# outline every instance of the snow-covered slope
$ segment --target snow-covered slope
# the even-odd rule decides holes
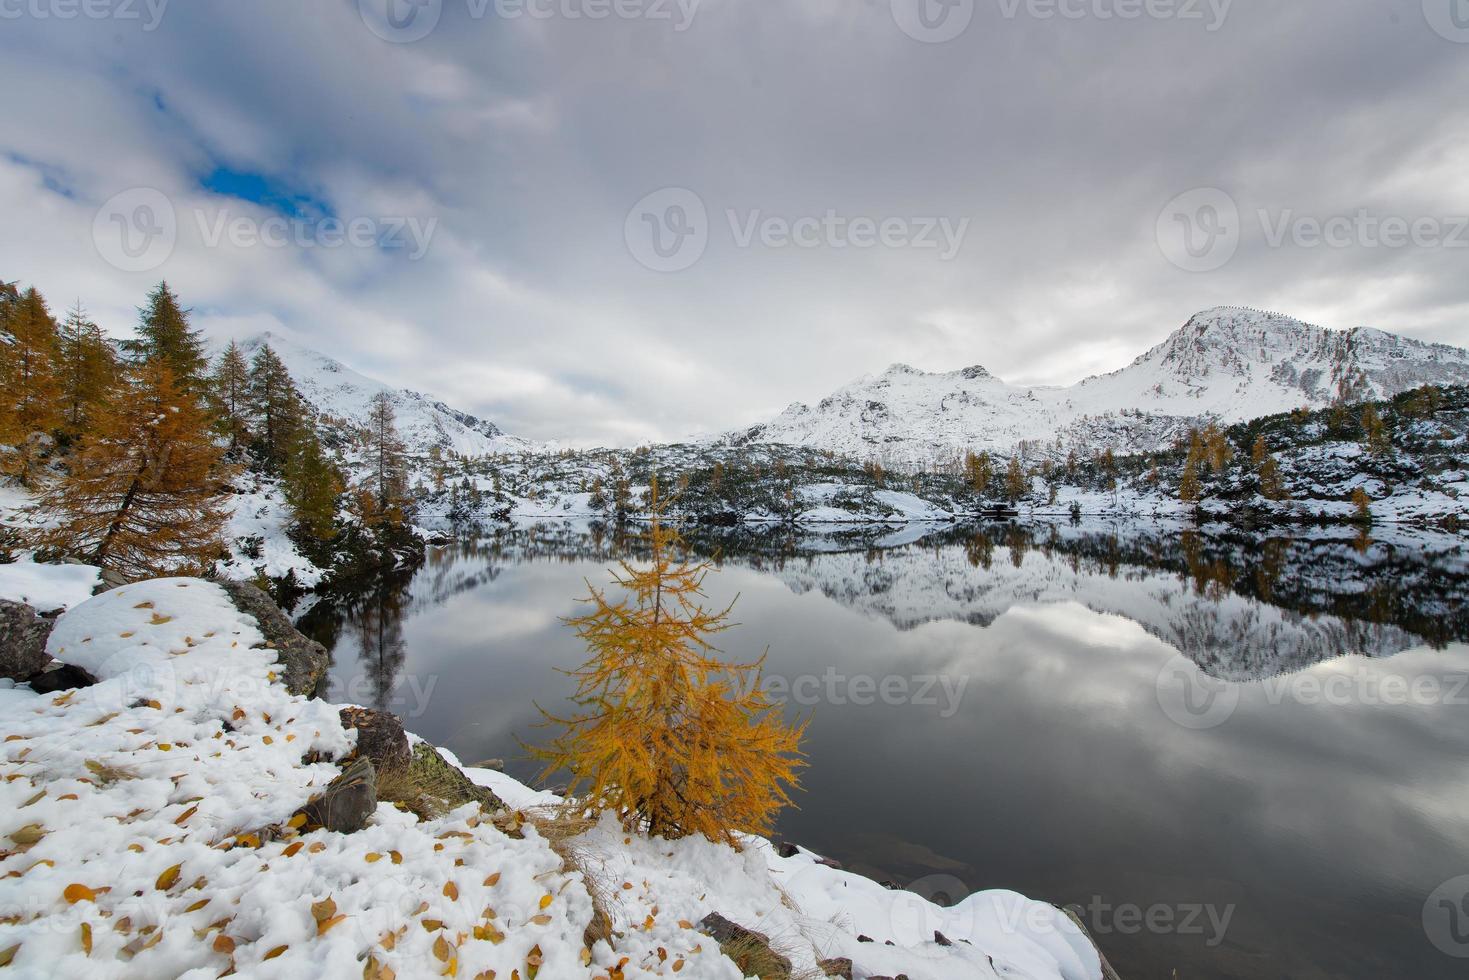
[[[934,375],[901,364],[848,385],[814,407],[796,403],[770,423],[734,436],[735,440],[799,445],[897,462],[926,462],[981,448],[1008,454],[1022,440],[1052,444],[1058,439],[1085,449],[1109,447],[1119,451],[1149,451],[1169,444],[1181,432],[1207,418],[1232,423],[1303,407],[1324,408],[1342,393],[1352,400],[1388,397],[1426,383],[1469,383],[1469,350],[1419,342],[1366,327],[1336,332],[1280,315],[1236,308],[1219,308],[1199,313],[1169,338],[1122,370],[1061,388],[1011,386],[980,367]]]
[[[535,449],[532,443],[507,435],[490,422],[456,410],[430,396],[406,389],[398,389],[352,370],[336,360],[273,333],[267,332],[239,342],[247,358],[253,358],[262,346],[269,345],[283,361],[305,398],[323,415],[354,424],[365,422],[372,397],[386,390],[392,397],[399,431],[412,454],[424,454],[433,446],[470,456]]]

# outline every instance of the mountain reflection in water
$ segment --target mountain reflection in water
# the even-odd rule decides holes
[[[770,680],[805,695],[790,710],[811,716],[805,790],[780,832],[861,871],[943,900],[998,886],[1085,909],[1084,915],[1124,977],[1458,977],[1457,966],[1424,935],[1424,900],[1446,880],[1469,872],[1469,713],[1461,679],[1469,676],[1469,564],[1458,536],[1406,529],[1304,529],[1264,535],[1221,526],[1194,531],[1139,525],[1012,524],[939,528],[690,532],[691,549],[721,564],[708,583],[711,604],[734,600],[740,627],[721,639],[730,658],[768,657]],[[612,530],[551,523],[433,550],[419,572],[317,601],[300,622],[335,651],[332,698],[384,707],[404,716],[410,729],[470,760],[508,756],[513,775],[535,778],[517,745],[541,740],[536,702],[553,710],[571,689],[564,675],[584,654],[561,620],[616,558],[638,554],[638,539]],[[1131,928],[1119,909],[1154,913],[1154,928]]]

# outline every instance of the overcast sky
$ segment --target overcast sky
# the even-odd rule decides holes
[[[127,334],[149,286],[166,276],[210,333],[281,332],[387,381],[428,391],[528,438],[623,444],[748,425],[898,361],[937,371],[981,364],[1011,382],[1064,383],[1123,366],[1202,308],[1231,304],[1278,310],[1331,327],[1369,325],[1469,346],[1469,159],[1469,0],[515,0],[0,0],[0,82],[8,96],[0,140],[0,278],[36,284],[59,311],[79,297],[110,332]]]

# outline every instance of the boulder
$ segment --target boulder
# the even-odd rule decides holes
[[[86,670],[66,664],[58,664],[29,679],[29,685],[37,694],[50,694],[93,686],[98,680]]]
[[[270,597],[256,586],[246,582],[222,579],[217,581],[240,611],[254,618],[266,641],[266,645],[277,652],[283,682],[292,695],[315,696],[325,679],[330,662],[328,653],[323,646],[300,633]]]
[[[848,958],[832,958],[819,961],[818,966],[825,976],[841,978],[845,980],[853,980],[853,961]]]
[[[479,803],[487,813],[506,809],[505,804],[491,791],[474,783],[458,768],[451,764],[428,742],[420,742],[413,746],[410,763],[403,781],[410,791],[430,804],[429,809],[451,810],[470,803]],[[416,801],[404,800],[411,805]]]
[[[34,608],[22,603],[0,600],[0,675],[18,682],[25,681],[43,672],[51,662],[51,658],[46,652],[46,642],[55,623],[39,616]]]
[[[358,734],[356,749],[347,761],[363,758],[369,759],[378,773],[382,773],[406,769],[412,761],[412,755],[403,725],[397,717],[385,711],[354,707],[341,709],[340,716],[344,728],[355,730]]]
[[[363,829],[376,810],[378,804],[376,775],[371,762],[364,757],[354,762],[328,785],[326,789],[297,812],[306,818],[306,828],[323,828],[329,831],[350,834]]]
[[[741,926],[716,913],[711,913],[701,920],[699,928],[718,943],[723,954],[733,961],[744,977],[758,977],[762,980],[790,980],[792,965],[790,959],[774,950],[767,936]]]

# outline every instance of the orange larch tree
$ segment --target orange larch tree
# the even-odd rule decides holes
[[[797,787],[803,725],[788,726],[760,684],[763,661],[738,665],[721,662],[709,638],[729,629],[732,606],[713,611],[700,603],[711,563],[688,563],[677,558],[678,534],[664,524],[655,481],[650,497],[654,518],[645,536],[652,553],[645,563],[622,562],[612,579],[626,594],[615,601],[590,584],[589,613],[567,621],[589,648],[590,659],[570,675],[579,681],[573,700],[578,710],[568,719],[545,713],[547,722],[565,729],[548,746],[534,750],[549,774],[568,773],[571,783],[568,793],[590,809],[616,813],[626,826],[671,839],[700,834],[711,840],[737,845],[741,833],[769,834],[776,813],[791,802],[789,793]]]
[[[35,511],[45,528],[36,534],[36,543],[88,561],[129,580],[174,573],[202,573],[222,551],[222,530],[228,514],[222,506],[221,481],[228,475],[220,465],[221,451],[211,437],[211,421],[197,396],[176,384],[171,369],[161,360],[138,365],[131,380],[100,419],[81,452],[70,460],[67,473],[41,489]]]

